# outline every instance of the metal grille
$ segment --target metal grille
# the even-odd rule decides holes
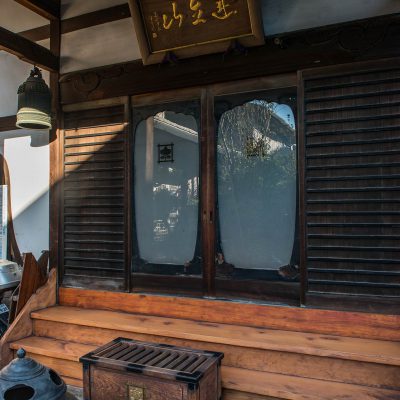
[[[215,354],[186,349],[176,348],[174,346],[158,345],[132,341],[128,339],[118,339],[90,354],[91,360],[113,360],[129,364],[134,364],[146,367],[151,367],[171,370],[177,372],[184,372],[190,374],[195,374],[210,358],[210,356],[215,356]]]

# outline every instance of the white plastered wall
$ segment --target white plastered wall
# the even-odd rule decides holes
[[[46,19],[32,12],[25,7],[19,4],[13,0],[0,0],[0,26],[13,32],[19,32],[45,25],[49,22]]]
[[[11,191],[11,204],[16,238],[21,252],[33,252],[36,257],[40,257],[41,251],[49,248],[49,154],[48,135],[47,131],[30,132],[25,130],[15,130],[0,133],[0,150],[7,162],[10,171]],[[31,69],[30,65],[5,52],[0,52],[0,116],[16,115],[17,109],[17,90],[19,85],[26,80]],[[48,73],[44,72],[44,77],[48,82]]]

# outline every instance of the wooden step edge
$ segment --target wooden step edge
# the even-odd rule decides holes
[[[262,396],[250,393],[241,392],[227,389],[223,389],[222,392],[222,399],[219,400],[282,400],[281,398],[279,399],[275,397],[266,396]]]
[[[333,358],[365,362],[388,365],[400,366],[400,346],[397,352],[381,354],[376,351],[379,347],[379,343],[388,343],[383,341],[370,340],[371,344],[370,348],[376,349],[374,353],[358,352],[340,349],[335,349],[319,347],[315,346],[315,341],[310,340],[307,345],[301,345],[287,344],[283,339],[281,343],[266,340],[262,341],[249,340],[245,336],[239,339],[226,336],[212,334],[196,333],[194,328],[192,332],[182,330],[178,330],[173,328],[171,323],[167,323],[161,324],[156,327],[147,326],[144,322],[146,318],[153,320],[160,317],[146,316],[141,315],[139,316],[134,315],[131,317],[140,319],[141,323],[136,324],[123,322],[116,325],[114,321],[109,321],[105,318],[94,321],[80,317],[69,318],[63,313],[48,315],[45,310],[33,311],[31,317],[34,319],[89,327],[123,331],[132,333],[149,335],[170,337],[180,339],[244,347],[309,355],[313,356]],[[334,336],[330,337],[326,335],[307,334],[299,332],[298,335],[304,335],[318,340],[318,338],[332,340],[333,344],[340,340],[345,340],[350,338],[340,338]],[[115,312],[111,312],[114,316],[121,314],[125,319],[128,314]],[[160,318],[163,320],[181,321],[177,319]],[[187,322],[193,322],[195,328],[197,321],[181,320]],[[233,328],[235,326],[220,324],[229,328]],[[72,307],[61,307],[72,310],[75,309]],[[367,339],[350,339],[355,340],[366,341]],[[283,336],[287,331],[282,331]],[[200,324],[204,328],[204,322]],[[294,332],[287,332],[292,335]],[[263,331],[269,331],[264,328]]]
[[[83,369],[81,364],[76,361],[72,361],[60,358],[55,358],[32,353],[27,353],[27,357],[31,358],[35,360],[45,366],[57,372],[60,376],[67,377],[71,379],[79,380],[83,380]]]
[[[230,367],[222,367],[222,386],[227,389],[243,392],[253,393],[258,395],[275,397],[280,399],[291,400],[377,400],[400,399],[400,391],[391,390],[344,383],[291,376],[280,374],[265,372],[254,371]]]
[[[13,351],[22,348],[28,353],[71,361],[79,362],[79,358],[98,347],[96,346],[86,345],[77,343],[62,341],[54,339],[32,336],[10,343],[10,347]]]

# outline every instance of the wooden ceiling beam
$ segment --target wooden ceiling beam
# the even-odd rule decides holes
[[[62,20],[61,23],[61,33],[64,34],[87,28],[98,25],[125,19],[130,17],[130,10],[128,4],[123,4],[115,6],[103,9]],[[20,35],[32,41],[38,41],[48,39],[50,36],[50,25],[45,25],[43,26],[19,32]]]
[[[21,36],[25,38],[34,42],[39,42],[37,41],[45,40],[50,38],[50,24],[49,24],[35,28],[19,32],[17,33]]]
[[[14,0],[20,4],[41,16],[49,20],[55,20],[60,18],[60,6],[58,3],[51,0]]]
[[[46,48],[35,43],[19,35],[0,27],[0,48],[14,55],[27,62],[49,71],[58,72],[59,68],[59,58]]]

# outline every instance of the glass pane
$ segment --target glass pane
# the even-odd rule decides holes
[[[163,112],[140,123],[136,129],[134,161],[135,165],[135,207],[136,229],[139,256],[142,264],[173,265],[187,266],[194,257],[196,247],[198,224],[199,186],[199,157],[198,128],[195,118],[191,116],[169,112]],[[162,269],[157,273],[163,273]]]
[[[221,271],[229,265],[233,268],[231,274],[238,277],[256,277],[260,279],[274,276],[281,267],[290,264],[295,234],[296,208],[296,135],[293,112],[289,106],[283,104],[271,103],[261,100],[255,100],[226,112],[221,117],[218,129],[218,191],[220,238],[220,251],[217,258],[217,276],[219,266]],[[275,272],[260,274],[261,270]]]

